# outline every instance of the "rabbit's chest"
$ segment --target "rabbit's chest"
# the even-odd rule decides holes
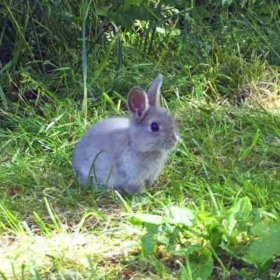
[[[122,166],[121,170],[128,180],[133,178],[137,181],[146,184],[146,182],[153,182],[157,178],[161,171],[167,158],[167,154],[158,153],[150,154],[152,153],[146,154],[126,153],[122,159]]]

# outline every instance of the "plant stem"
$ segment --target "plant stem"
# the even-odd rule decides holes
[[[84,120],[86,123],[87,117],[87,99],[88,95],[87,88],[87,70],[88,66],[87,61],[87,52],[86,39],[87,41],[86,32],[86,22],[88,15],[90,6],[92,2],[92,0],[90,0],[86,5],[86,7],[85,12],[83,16],[82,35],[82,48],[83,46],[82,53],[82,58],[83,78],[83,96],[82,111],[82,115],[84,116]]]

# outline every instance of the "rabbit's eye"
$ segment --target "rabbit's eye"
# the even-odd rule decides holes
[[[150,127],[151,129],[151,131],[155,132],[159,131],[159,124],[156,122],[152,122]]]

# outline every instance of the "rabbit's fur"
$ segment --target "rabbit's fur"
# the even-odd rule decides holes
[[[161,172],[168,156],[169,151],[176,145],[178,138],[177,133],[177,129],[174,117],[166,110],[161,107],[159,100],[162,81],[162,75],[158,75],[151,86],[147,93],[139,87],[133,87],[128,95],[128,106],[131,113],[131,118],[111,118],[103,120],[92,126],[77,144],[73,156],[73,164],[80,183],[84,185],[90,185],[105,186],[132,194],[138,193],[142,191],[143,187],[148,187],[153,184]]]

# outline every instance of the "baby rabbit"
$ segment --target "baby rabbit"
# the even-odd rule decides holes
[[[178,140],[177,127],[174,117],[166,110],[160,106],[160,90],[162,82],[162,76],[160,73],[154,81],[147,93],[141,87],[133,87],[127,96],[128,106],[131,114],[130,118],[116,117],[103,120],[92,126],[77,144],[73,156],[73,165],[79,181],[82,185],[90,185],[103,186],[133,194],[140,193],[145,186],[149,187],[153,184],[160,174],[167,159],[169,151],[174,148]]]

